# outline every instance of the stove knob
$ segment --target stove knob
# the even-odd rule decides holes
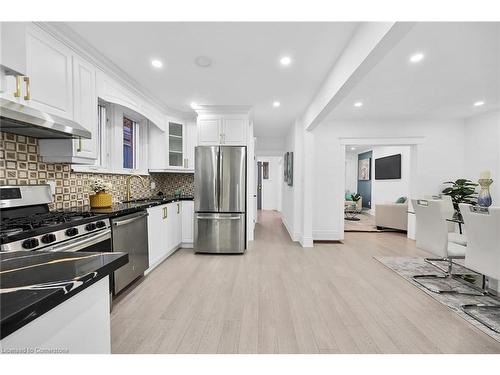
[[[106,223],[103,221],[97,221],[96,223],[96,227],[98,228],[102,228],[106,226]]]
[[[74,236],[78,234],[78,229],[76,228],[68,228],[65,232],[67,236]]]
[[[86,225],[85,228],[88,231],[92,231],[96,229],[96,224],[94,223],[90,223]]]
[[[31,239],[27,239],[22,242],[22,247],[25,249],[32,249],[38,246],[39,244],[39,243],[38,239],[34,238],[29,238]]]
[[[41,242],[45,244],[48,244],[53,242],[56,241],[56,237],[55,235],[50,233],[50,234],[43,235],[41,238]]]

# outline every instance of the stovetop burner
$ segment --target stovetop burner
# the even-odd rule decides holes
[[[77,211],[55,211],[51,212],[35,213],[28,216],[14,217],[2,217],[0,224],[0,243],[7,243],[13,241],[59,230],[99,220],[106,215],[91,212]]]
[[[12,218],[8,218],[2,219],[0,226],[0,234],[3,235],[15,230],[29,230],[76,221],[95,216],[95,214],[91,212],[67,212],[63,211],[57,212],[40,213],[31,215],[26,217]]]

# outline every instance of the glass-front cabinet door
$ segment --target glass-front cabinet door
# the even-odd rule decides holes
[[[183,152],[184,128],[183,124],[169,122],[168,128],[169,146],[169,167],[178,167],[182,168],[184,161]]]

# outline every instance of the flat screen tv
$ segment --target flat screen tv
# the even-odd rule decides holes
[[[401,154],[396,154],[398,155],[393,155],[381,158],[375,159],[375,180],[401,179]]]

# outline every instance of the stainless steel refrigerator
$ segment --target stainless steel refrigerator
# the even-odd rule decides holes
[[[195,205],[194,244],[195,252],[210,253],[244,253],[246,246],[246,147],[236,146],[198,146],[195,150],[195,187],[194,201]]]

